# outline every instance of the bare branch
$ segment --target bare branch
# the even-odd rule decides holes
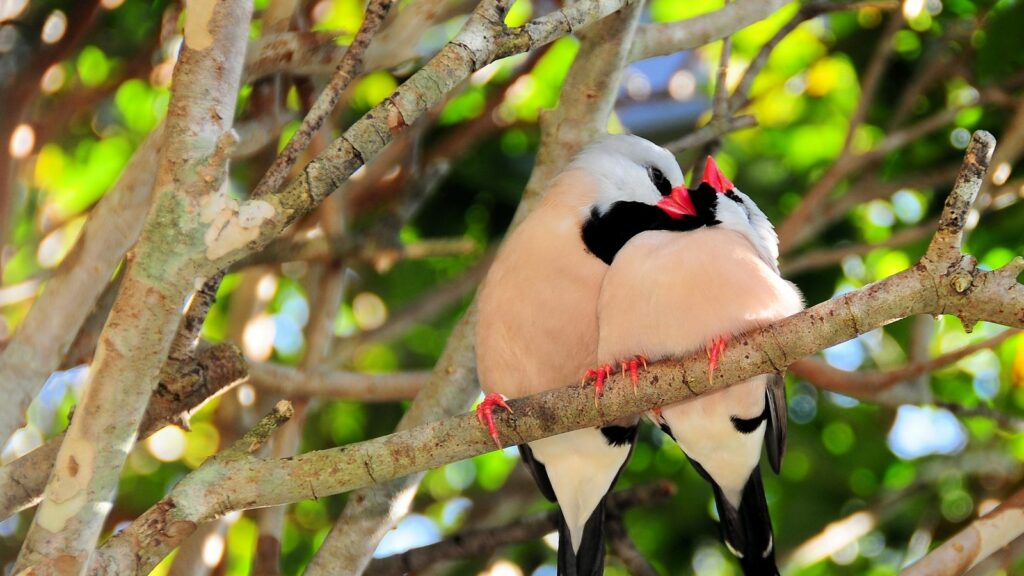
[[[346,52],[329,83],[323,90],[307,114],[300,126],[252,192],[252,196],[257,198],[277,191],[284,182],[293,166],[314,136],[320,129],[328,115],[333,111],[343,93],[350,83],[361,71],[363,64],[363,55],[377,30],[393,4],[394,0],[371,0],[367,5],[363,21],[358,32]]]
[[[877,249],[903,246],[931,236],[935,227],[935,222],[934,221],[899,230],[884,241],[876,243],[853,244],[834,248],[826,248],[786,258],[781,265],[782,275],[789,276],[838,264],[848,257],[864,255]]]
[[[991,338],[927,360],[910,363],[898,369],[870,372],[852,372],[836,368],[823,361],[812,358],[804,358],[792,364],[789,369],[795,375],[808,381],[816,386],[835,392],[865,400],[878,400],[880,394],[891,387],[920,375],[929,373],[952,364],[977,352],[994,348],[1020,332],[1015,329],[1008,329]]]
[[[756,119],[748,114],[739,116],[729,116],[719,123],[710,123],[687,135],[664,145],[666,149],[676,154],[681,153],[689,149],[705,146],[710,142],[721,138],[728,133],[756,126]]]
[[[962,574],[1024,533],[1024,490],[1020,490],[1002,503],[997,508],[986,514],[924,557],[903,571],[900,576],[953,576]]]
[[[401,372],[386,374],[372,374],[321,369],[311,372],[302,372],[292,367],[266,363],[255,363],[250,366],[251,382],[261,390],[284,397],[326,398],[340,400],[351,400],[365,402],[390,402],[411,399],[430,380],[431,372]]]
[[[737,31],[766,18],[786,4],[786,0],[739,0],[718,10],[686,20],[669,23],[647,24],[639,28],[629,56],[630,60],[635,61],[699,47],[733,34]]]

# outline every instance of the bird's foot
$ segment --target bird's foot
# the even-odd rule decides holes
[[[590,378],[594,378],[595,396],[595,404],[596,406],[602,394],[605,380],[612,375],[613,369],[610,364],[606,364],[593,369],[587,370],[581,382],[581,386],[585,385]]]
[[[490,435],[499,449],[503,449],[493,417],[493,411],[495,406],[501,407],[512,414],[513,412],[506,402],[507,398],[503,395],[495,393],[491,393],[486,395],[483,401],[477,406],[476,411],[477,417],[480,423],[486,426]]]
[[[719,336],[712,339],[706,347],[706,351],[708,359],[708,366],[709,384],[712,383],[714,372],[718,365],[719,357],[724,350],[728,341],[728,337],[724,336]]]
[[[641,355],[637,355],[632,358],[621,362],[621,373],[624,377],[628,369],[630,376],[631,382],[633,386],[634,395],[637,395],[638,383],[638,371],[641,366],[645,369],[647,369],[647,359]]]

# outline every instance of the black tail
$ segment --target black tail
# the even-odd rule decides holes
[[[773,532],[760,472],[758,465],[753,471],[744,489],[738,511],[730,504],[717,484],[713,482],[716,504],[720,519],[720,526],[722,537],[732,553],[737,556],[745,576],[778,576],[779,572],[775,562]]]
[[[558,576],[601,576],[603,572],[605,552],[604,539],[604,531],[606,500],[602,500],[586,522],[578,551],[574,553],[571,538],[568,527],[563,517],[559,513],[559,537],[557,571]]]
[[[557,567],[559,576],[599,576],[603,575],[604,557],[604,536],[605,504],[606,500],[602,500],[592,513],[585,525],[579,550],[574,553],[568,527],[560,511],[558,515],[558,527],[559,539]],[[532,451],[527,444],[519,445],[520,455],[544,496],[552,502],[558,502],[547,475],[546,467],[534,457]]]

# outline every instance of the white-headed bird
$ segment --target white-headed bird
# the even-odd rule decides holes
[[[507,237],[479,293],[479,318],[475,334],[479,377],[486,396],[476,413],[500,447],[492,413],[495,407],[508,408],[504,400],[567,386],[596,363],[598,344],[598,300],[602,282],[616,253],[634,234],[651,229],[671,229],[690,225],[655,206],[683,189],[683,174],[671,153],[636,136],[607,136],[583,150],[551,184],[536,209]],[[591,576],[603,574],[604,556],[603,532],[605,499],[630,455],[639,418],[630,418],[598,428],[586,428],[518,446],[521,454],[544,496],[560,506],[558,569],[560,575]]]
[[[606,364],[640,356],[651,362],[706,349],[712,374],[722,350],[730,338],[800,311],[804,305],[799,291],[778,274],[776,233],[764,213],[723,175],[709,156],[701,185],[693,189],[677,189],[660,203],[661,210],[681,223],[676,229],[651,230],[638,234],[622,247],[605,277],[599,301],[599,363]],[[759,467],[762,444],[766,442],[769,464],[778,473],[786,437],[786,410],[784,384],[780,374],[760,375],[725,389],[655,411],[652,418],[675,440],[701,475],[713,486],[723,541],[740,562],[746,576],[778,574],[774,558],[773,535]]]

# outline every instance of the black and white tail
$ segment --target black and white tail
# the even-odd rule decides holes
[[[606,500],[602,500],[586,522],[582,538],[578,549],[575,553],[570,543],[571,539],[568,526],[563,516],[559,513],[559,543],[557,564],[558,576],[599,576],[603,575],[605,553],[604,534]]]
[[[729,550],[738,558],[745,576],[777,576],[779,572],[775,562],[773,533],[759,466],[753,471],[743,491],[741,501],[738,509],[732,506],[718,485],[712,482],[720,523],[722,538]]]

